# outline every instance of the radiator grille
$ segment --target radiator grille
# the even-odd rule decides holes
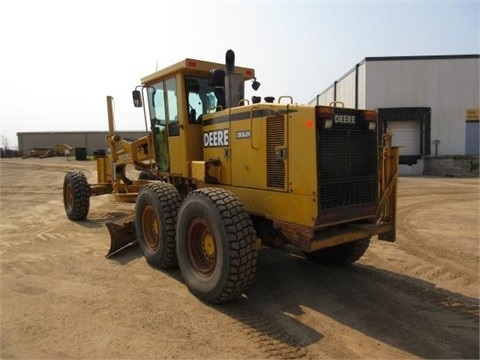
[[[376,133],[367,129],[353,128],[343,128],[325,129],[320,122],[317,126],[317,162],[320,203],[320,209],[327,209],[375,202],[377,198],[377,152]]]
[[[266,131],[267,141],[267,186],[270,187],[284,189],[285,187],[285,163],[283,159],[278,157],[276,151],[276,147],[280,146],[284,146],[285,130],[285,122],[283,116],[267,117],[267,127]]]

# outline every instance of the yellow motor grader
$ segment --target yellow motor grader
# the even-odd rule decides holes
[[[132,142],[120,138],[115,132],[111,97],[107,96],[109,132],[106,138],[110,152],[97,158],[98,184],[89,184],[84,174],[78,171],[67,171],[64,182],[64,203],[67,216],[74,221],[86,220],[92,195],[113,194],[117,200],[135,203],[134,212],[126,218],[107,224],[112,239],[108,257],[137,240],[148,263],[163,270],[179,265],[188,290],[205,302],[220,303],[232,300],[247,289],[256,272],[257,252],[261,245],[275,246],[288,244],[302,251],[309,260],[333,265],[352,264],[364,254],[373,236],[395,242],[398,148],[392,147],[389,134],[378,134],[377,111],[346,108],[338,101],[327,106],[296,104],[290,96],[245,99],[245,83],[251,81],[255,91],[260,85],[252,68],[235,67],[235,53],[228,49],[225,64],[187,59],[145,77],[132,93],[134,105],[143,108],[147,130],[145,137]],[[140,171],[138,179],[128,179],[126,171],[128,165]]]

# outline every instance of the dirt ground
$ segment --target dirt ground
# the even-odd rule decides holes
[[[105,222],[122,216],[133,208],[133,204],[115,203],[109,195],[92,198],[88,221],[75,223],[68,220],[63,209],[62,187],[65,170],[73,169],[83,170],[90,182],[96,183],[95,162],[60,158],[0,159],[0,251],[1,359],[281,359],[285,358],[330,359],[348,359],[479,358],[479,179],[401,177],[399,187],[397,243],[386,243],[374,239],[365,256],[351,268],[335,268],[313,264],[287,248],[261,249],[255,281],[244,296],[234,303],[218,306],[206,305],[190,294],[184,284],[179,270],[163,271],[148,266],[137,245],[113,259],[104,258],[111,242]]]

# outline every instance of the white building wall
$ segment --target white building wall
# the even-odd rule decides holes
[[[346,108],[355,108],[355,87],[356,71],[354,70],[349,73],[339,81],[337,82],[336,89],[337,87],[336,93],[336,97],[337,101],[343,102]]]
[[[357,99],[359,109],[367,109],[366,104],[366,67],[365,62],[362,62],[358,67],[358,101]]]
[[[411,107],[431,107],[431,140],[439,139],[438,155],[463,155],[465,151],[465,113],[466,109],[479,107],[479,70],[480,62],[478,58],[450,58],[446,59],[423,59],[366,61],[366,84],[365,91],[367,95],[366,108]]]
[[[334,87],[332,86],[326,90],[318,96],[318,104],[321,105],[328,105],[332,102],[334,101]],[[313,99],[315,100],[312,100],[311,104],[316,105],[317,103],[317,98]]]

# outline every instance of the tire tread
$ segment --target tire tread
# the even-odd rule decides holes
[[[149,263],[164,269],[174,268],[178,265],[178,261],[176,253],[175,232],[175,228],[178,212],[182,199],[182,197],[174,186],[165,182],[147,183],[140,191],[149,191],[143,189],[148,189],[153,192],[159,201],[161,208],[161,210],[165,217],[166,239],[164,239],[165,243],[165,259],[160,263],[155,263],[150,259]]]
[[[257,252],[255,248],[255,244],[256,234],[251,220],[239,198],[229,191],[221,188],[202,188],[192,192],[189,196],[206,196],[217,208],[224,223],[227,234],[228,244],[227,244],[230,257],[230,262],[229,275],[225,286],[220,294],[212,299],[206,301],[213,304],[218,303],[224,303],[232,300],[243,293],[252,283],[257,266]]]
[[[64,204],[67,215],[68,218],[73,221],[81,221],[86,219],[88,215],[90,204],[90,189],[85,174],[81,171],[74,170],[72,171],[67,171],[64,181]],[[66,188],[69,183],[71,184],[73,189],[74,195],[74,201],[72,209],[68,209],[66,201],[66,196],[65,192]]]

